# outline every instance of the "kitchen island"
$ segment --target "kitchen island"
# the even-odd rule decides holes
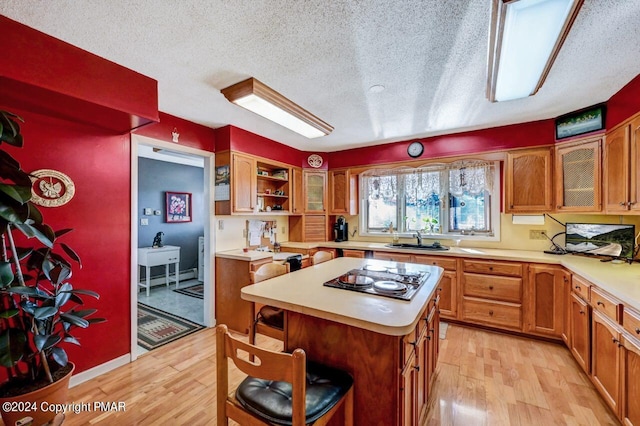
[[[309,359],[348,371],[355,378],[355,423],[368,425],[415,424],[426,412],[428,393],[436,363],[438,347],[438,284],[442,276],[442,268],[430,265],[413,265],[369,259],[340,258],[242,288],[242,298],[249,301],[275,306],[287,310],[285,351],[301,348],[305,350]],[[324,286],[323,284],[351,270],[367,266],[389,268],[414,267],[429,273],[428,277],[409,301]]]

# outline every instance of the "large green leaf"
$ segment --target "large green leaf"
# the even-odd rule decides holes
[[[11,263],[9,262],[0,261],[0,287],[4,288],[13,282],[14,276]]]
[[[2,125],[2,130],[0,133],[0,141],[3,141],[7,143],[18,147],[22,147],[23,143],[23,139],[20,133],[20,127],[16,120],[23,121],[20,117],[8,112],[4,111],[0,111],[0,122]]]
[[[59,308],[63,306],[68,302],[71,297],[71,293],[66,290],[72,290],[72,288],[71,284],[67,283],[66,283],[61,286],[60,287],[56,296],[55,305]]]
[[[17,228],[25,235],[30,238],[35,237],[47,247],[52,248],[53,246],[53,238],[49,238],[49,237],[34,226],[24,223],[15,223],[16,228]],[[52,228],[46,227],[50,230]]]
[[[39,320],[43,320],[51,317],[55,315],[58,311],[58,309],[54,307],[39,307],[34,310],[34,317]]]
[[[1,311],[0,312],[0,318],[5,319],[7,319],[15,316],[21,312],[19,310],[15,308],[10,308],[12,309],[4,309]]]
[[[97,309],[91,308],[92,309],[77,310],[79,311],[73,310],[68,313],[70,313],[80,317],[85,318],[97,312]]]
[[[18,259],[21,261],[23,260],[33,252],[33,248],[31,247],[16,247],[16,251],[18,255]]]
[[[82,268],[82,264],[80,258],[74,250],[64,243],[60,243],[60,245],[67,255],[73,260],[79,264],[80,268]]]
[[[66,353],[63,348],[59,347],[55,347],[52,351],[52,356],[56,363],[60,365],[62,367],[66,366],[68,362],[68,357]]]
[[[24,352],[25,345],[27,341],[27,337],[23,331],[18,329],[10,328],[3,331],[0,335],[0,365],[7,367],[11,367],[13,366],[22,359]]]
[[[41,297],[41,295],[34,287],[20,286],[13,286],[5,289],[3,290],[9,293],[14,293],[22,295],[29,297]]]
[[[31,187],[22,186],[0,183],[0,191],[6,194],[10,197],[19,202],[23,204],[30,200],[32,195],[31,191]]]
[[[63,339],[64,342],[70,343],[75,345],[80,346],[80,342],[73,336],[71,334],[65,333],[65,337]]]
[[[58,344],[61,340],[60,336],[56,335],[36,335],[34,338],[34,342],[37,350],[40,351],[46,350]]]
[[[19,203],[11,198],[4,196],[2,202],[0,202],[0,216],[7,221],[14,224],[14,226],[19,227],[19,225],[24,225],[24,223],[28,218],[28,206]],[[21,230],[23,233],[25,232]],[[32,236],[26,235],[30,237]]]
[[[100,295],[94,291],[82,289],[74,289],[70,291],[70,292],[74,294],[79,294],[88,295],[98,299],[100,298]]]
[[[85,319],[74,315],[69,313],[61,313],[60,316],[63,321],[82,328],[86,328],[89,326],[89,322]]]

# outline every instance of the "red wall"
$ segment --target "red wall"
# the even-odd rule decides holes
[[[175,116],[160,112],[159,114],[160,122],[147,125],[135,130],[133,133],[168,142],[172,142],[172,133],[175,128],[179,134],[179,145],[186,146],[203,150],[213,152],[215,147],[215,130],[183,119]]]
[[[45,220],[55,231],[69,227],[75,230],[60,239],[78,252],[83,264],[82,269],[75,267],[71,281],[75,288],[84,288],[96,291],[101,295],[101,299],[85,298],[85,305],[99,309],[97,316],[107,318],[106,323],[92,325],[88,329],[78,330],[75,334],[82,344],[81,349],[69,344],[65,346],[71,360],[77,365],[76,373],[106,362],[130,352],[130,180],[130,135],[114,135],[92,128],[16,109],[9,104],[0,107],[24,117],[25,123],[21,126],[25,144],[22,149],[1,145],[20,162],[23,169],[28,172],[44,168],[53,169],[65,173],[74,181],[76,188],[75,196],[66,205],[54,208],[40,207]]]
[[[606,128],[610,129],[634,115],[640,111],[640,75],[638,75],[609,99],[607,103],[606,122]]]

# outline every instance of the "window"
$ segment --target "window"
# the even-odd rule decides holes
[[[436,164],[418,168],[378,169],[363,173],[360,177],[362,200],[361,230],[363,235],[378,235],[389,232],[390,228],[402,236],[410,237],[417,231],[443,237],[464,235],[490,237],[494,241],[499,235],[499,188],[495,189],[493,183],[499,168],[496,163],[476,160],[466,160],[448,164]]]

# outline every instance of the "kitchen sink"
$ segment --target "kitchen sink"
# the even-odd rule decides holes
[[[449,247],[440,244],[436,242],[432,244],[414,244],[410,243],[390,244],[386,244],[386,247],[392,248],[403,249],[426,250],[439,251],[449,250]]]

